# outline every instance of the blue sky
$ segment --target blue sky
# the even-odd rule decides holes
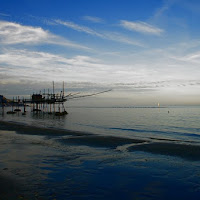
[[[114,99],[121,104],[155,104],[159,102],[163,104],[199,104],[200,78],[200,28],[199,24],[200,10],[200,2],[196,0],[56,0],[0,0],[0,93],[8,96],[17,95],[27,95],[36,90],[50,87],[53,80],[59,85],[65,80],[68,91],[92,92],[107,89],[114,89],[111,93],[103,95],[99,98]]]

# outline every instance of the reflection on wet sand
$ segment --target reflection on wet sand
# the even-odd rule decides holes
[[[12,125],[7,123],[0,123],[1,127],[0,136],[0,154],[1,158],[0,169],[0,173],[1,197],[6,197],[2,199],[104,199],[158,199],[197,198],[199,195],[198,185],[200,185],[199,176],[199,146],[178,143],[173,141],[160,142],[147,141],[129,138],[124,138],[109,136],[93,135],[85,133],[75,132],[68,132],[61,130],[36,128],[15,124]],[[175,187],[180,189],[175,195],[173,191]]]

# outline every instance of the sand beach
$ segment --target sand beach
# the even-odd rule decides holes
[[[176,141],[153,141],[124,138],[109,136],[93,135],[89,133],[33,127],[17,123],[0,121],[0,153],[1,157],[0,170],[1,199],[95,199],[178,199],[198,198],[200,194],[200,172],[199,168],[200,164],[200,159],[199,155],[200,147],[195,144],[181,144]]]

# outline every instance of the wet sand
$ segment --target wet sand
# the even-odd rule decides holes
[[[145,140],[97,135],[86,133],[54,129],[38,128],[15,123],[5,122],[0,122],[0,155],[1,159],[0,166],[0,191],[1,195],[0,199],[123,199],[175,199],[179,198],[184,199],[195,199],[199,197],[200,193],[200,182],[199,178],[200,174],[199,168],[200,164],[200,147],[195,144],[187,144],[174,141],[150,140]]]
[[[191,160],[200,160],[200,145],[190,141],[186,142],[182,142],[179,140],[175,140],[155,138],[151,138],[151,140],[136,139],[128,138],[117,137],[107,135],[107,136],[100,135],[83,132],[66,130],[61,129],[47,128],[38,127],[26,125],[23,125],[19,123],[0,121],[1,130],[6,130],[15,131],[19,134],[32,135],[48,136],[50,137],[67,136],[60,138],[54,138],[59,142],[64,144],[73,145],[83,145],[93,147],[111,148],[114,149],[130,151],[141,151],[156,154],[175,156],[182,157],[180,158]],[[124,148],[118,148],[118,147],[124,145]]]

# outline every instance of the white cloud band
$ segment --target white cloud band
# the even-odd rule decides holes
[[[0,43],[4,45],[22,44],[26,45],[41,44],[46,43],[59,45],[64,46],[68,46],[73,48],[84,49],[89,50],[89,48],[82,45],[80,45],[68,40],[53,34],[48,31],[45,30],[40,27],[38,27],[26,26],[11,22],[5,21],[0,21]]]
[[[137,22],[131,21],[121,20],[120,23],[121,26],[129,30],[143,33],[155,35],[159,35],[165,31],[161,29],[141,21]]]

